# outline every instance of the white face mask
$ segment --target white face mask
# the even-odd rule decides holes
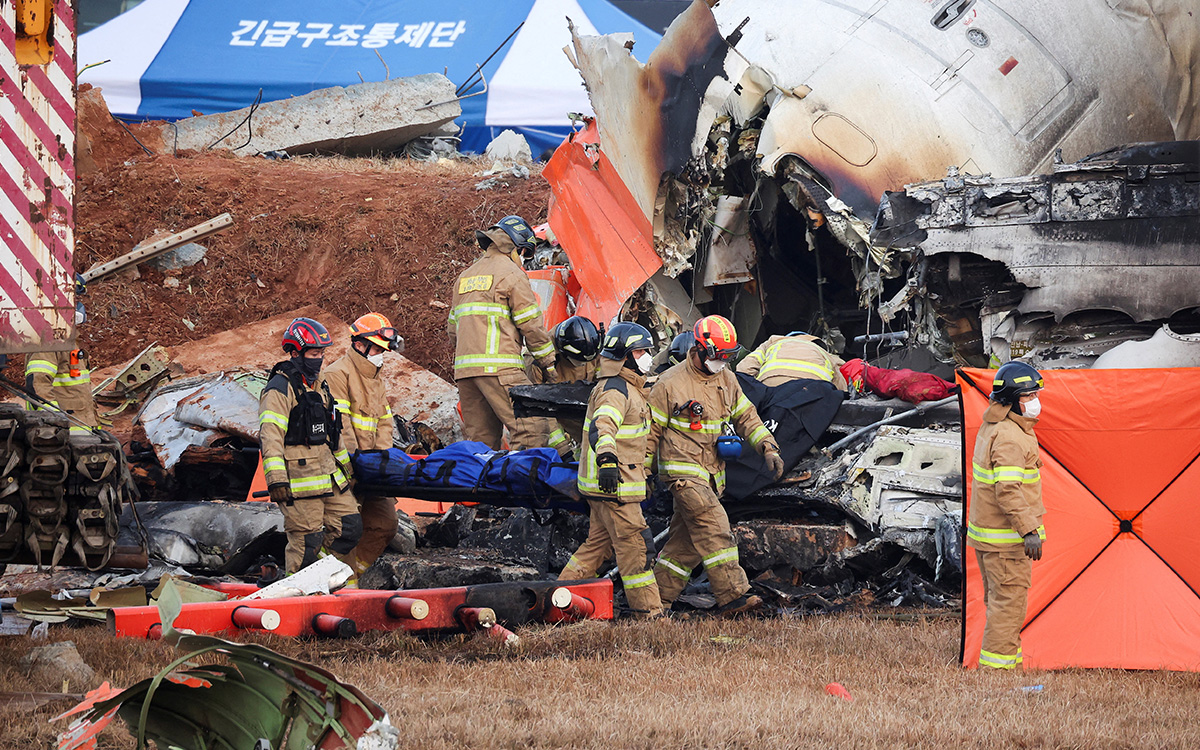
[[[1021,407],[1023,416],[1030,418],[1036,418],[1040,415],[1041,409],[1040,400],[1036,397],[1029,402],[1022,403]]]
[[[725,369],[727,362],[723,360],[707,359],[704,363],[705,368],[712,374],[716,374]]]
[[[366,359],[373,365],[378,368],[382,366],[384,359],[384,353],[380,351],[380,353],[372,355],[367,356]]]
[[[654,360],[648,351],[644,351],[633,359],[635,363],[642,374],[646,374],[650,372]]]

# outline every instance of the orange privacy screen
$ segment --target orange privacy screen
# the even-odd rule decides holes
[[[1030,668],[1103,667],[1200,671],[1200,382],[1200,369],[1044,371],[1046,387],[1039,396],[1043,412],[1035,429],[1044,465],[1041,470],[1046,536],[1043,559],[1033,563],[1033,580],[1022,638],[1024,666]],[[985,620],[982,584],[974,553],[967,548],[962,664],[976,668]],[[959,372],[963,406],[965,461],[969,463],[995,371],[967,369]],[[965,472],[969,505],[972,488],[971,472]]]

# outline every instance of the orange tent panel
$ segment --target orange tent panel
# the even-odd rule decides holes
[[[1035,563],[1022,641],[1025,668],[1098,667],[1200,671],[1200,555],[1200,451],[1200,369],[1046,371],[1040,418],[1036,430],[1044,465],[1041,472],[1047,538],[1044,557]],[[961,663],[976,667],[986,614],[975,554],[967,553]],[[964,467],[970,463],[994,370],[960,370],[964,424]],[[971,472],[966,471],[968,509],[972,488]]]

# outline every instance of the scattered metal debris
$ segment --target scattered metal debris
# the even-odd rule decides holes
[[[184,635],[170,626],[185,605],[165,598],[161,603],[163,638],[185,654],[158,674],[116,694],[103,693],[90,697],[90,704],[60,737],[59,750],[83,747],[82,739],[94,736],[118,714],[129,726],[141,749],[148,739],[161,747],[265,747],[299,750],[303,748],[395,748],[400,734],[390,723],[386,711],[356,688],[342,682],[325,669],[254,644],[239,644],[204,635]],[[228,663],[178,668],[206,654],[222,655]]]

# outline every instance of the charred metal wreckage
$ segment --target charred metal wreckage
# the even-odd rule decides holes
[[[596,115],[600,147],[648,220],[663,270],[652,279],[651,295],[681,285],[695,305],[730,313],[746,340],[802,328],[857,353],[880,354],[880,333],[907,331],[906,353],[929,349],[941,362],[982,365],[1020,356],[1053,367],[1085,367],[1111,346],[1148,336],[1170,322],[1176,334],[1195,331],[1200,283],[1200,174],[1195,141],[1200,135],[1194,93],[1200,85],[1193,2],[1085,2],[1066,4],[977,0],[794,1],[784,13],[770,0],[697,0],[675,22],[644,65],[635,59],[625,36],[574,36],[567,52],[584,77]]]

